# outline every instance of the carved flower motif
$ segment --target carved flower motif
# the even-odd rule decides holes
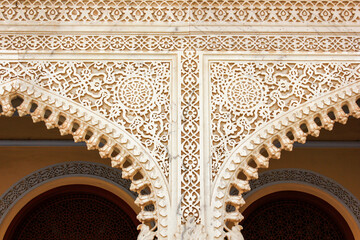
[[[102,82],[103,82],[101,78],[101,76],[95,76],[90,80],[89,85],[91,90],[97,91],[101,90],[102,86]]]
[[[157,130],[157,126],[153,123],[149,122],[151,123],[145,123],[143,127],[144,127],[144,131],[149,134],[154,135],[155,135]]]
[[[233,124],[228,122],[228,123],[225,124],[223,128],[223,132],[224,131],[226,135],[230,135],[235,133],[237,129],[236,125]]]
[[[289,81],[285,79],[280,79],[277,84],[278,86],[278,90],[281,92],[287,92],[290,88],[291,85]]]

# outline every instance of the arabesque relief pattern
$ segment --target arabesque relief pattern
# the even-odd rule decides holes
[[[150,151],[153,157],[157,159],[162,170],[168,178],[169,164],[167,148],[169,137],[169,128],[170,96],[169,91],[171,67],[169,62],[161,62],[153,61],[149,62],[139,61],[135,62],[115,61],[100,61],[96,62],[76,61],[29,61],[25,62],[16,61],[12,62],[0,62],[0,84],[15,79],[22,79],[74,101],[89,109],[100,114],[114,123],[124,127],[127,131],[140,140],[145,147]]]
[[[118,37],[128,44],[121,45],[125,51],[174,51],[181,54],[181,63],[182,89],[181,93],[182,97],[182,101],[181,105],[182,111],[182,159],[182,183],[181,214],[183,221],[194,218],[197,219],[196,222],[200,222],[199,214],[200,210],[200,188],[199,184],[200,180],[200,150],[199,141],[200,137],[199,122],[199,85],[198,80],[200,72],[199,61],[199,53],[210,48],[209,43],[218,43],[216,50],[220,50],[233,51],[233,49],[239,49],[250,52],[250,50],[260,52],[268,48],[260,48],[258,44],[256,49],[252,48],[247,51],[244,47],[245,45],[242,40],[246,37],[234,36],[219,36],[221,37],[199,36],[174,36],[170,37],[154,36],[123,36]],[[316,44],[317,48],[309,47],[309,43],[315,38],[312,36],[295,37],[296,39],[302,39],[297,46],[297,52],[306,52],[315,50],[321,52],[356,52],[358,48],[358,37],[349,36],[345,37],[328,36],[317,38]],[[281,63],[277,63],[279,69],[283,70],[282,84],[273,81],[273,83],[267,84],[278,90],[278,93],[282,93],[280,89],[284,90],[288,88],[288,93],[292,91],[293,87],[289,85],[292,74],[300,74],[301,66],[315,73],[318,71],[319,84],[327,83],[334,89],[344,85],[350,79],[349,83],[356,80],[357,78],[346,78],[339,80],[340,75],[336,74],[334,79],[326,79],[326,75],[319,64],[299,64],[290,74],[290,69],[295,67],[296,63],[283,63],[283,67]],[[74,43],[79,38],[84,38],[81,36],[70,36],[72,42],[69,46],[75,46],[68,49],[62,47],[65,42],[61,41],[55,41],[53,45],[49,44],[35,44],[36,48],[30,48],[29,42],[37,42],[33,39],[41,39],[44,43],[49,42],[53,39],[62,38],[57,36],[17,35],[10,35],[3,37],[5,39],[29,39],[27,43],[22,45],[12,44],[8,50],[40,50],[61,49],[65,51],[72,49],[80,51],[91,50],[102,50],[94,41],[87,43],[86,47],[80,47]],[[357,63],[339,64],[329,64],[326,68],[329,74],[333,74],[334,68],[343,69],[342,73],[350,73],[353,77],[359,75],[355,70]],[[320,92],[318,93],[305,85],[297,84],[297,88],[303,93],[298,96],[302,99],[300,102],[305,102],[304,94],[310,92],[313,97],[319,96]],[[85,103],[84,106],[89,107],[89,101],[93,102],[93,108],[96,104],[90,94],[89,96],[84,97],[84,102],[77,100],[80,103]],[[163,77],[164,81],[161,87],[165,90],[163,95],[168,94],[168,77]],[[103,65],[102,70],[96,70],[96,74],[107,76],[107,66]],[[218,61],[213,64],[228,65],[236,65],[236,62],[225,61],[225,62]],[[246,38],[259,42],[262,38],[258,36],[247,36]],[[166,64],[163,73],[168,76],[170,69],[167,61]],[[277,36],[272,39],[279,39],[281,38],[290,42],[289,36]],[[291,51],[291,45],[283,45],[283,51]],[[232,83],[234,94],[241,85]],[[273,64],[256,63],[263,68]],[[268,117],[264,119],[260,118],[263,124],[272,119]],[[91,84],[85,88],[96,87],[96,80]],[[153,65],[149,62],[142,62],[143,67],[148,68],[147,64]],[[2,64],[14,64],[17,62],[6,61]],[[21,65],[27,66],[30,62],[23,61]],[[261,69],[262,73],[258,74],[272,75]],[[102,39],[111,39],[116,38],[116,35]],[[159,166],[163,166],[161,160],[157,159]],[[243,78],[235,74],[233,79]],[[87,65],[92,65],[96,63],[87,61]],[[100,105],[98,107],[99,112],[104,111]],[[321,43],[328,42],[332,43],[320,46]],[[137,63],[128,61],[127,64],[132,65]],[[111,47],[106,47],[105,50],[112,51]],[[162,61],[152,63],[161,65]],[[224,148],[228,143],[224,141],[224,146],[219,146]],[[257,81],[258,84],[265,85],[261,81]],[[78,70],[73,70],[74,73],[79,74]],[[232,42],[235,44],[224,44],[227,42]],[[1,72],[5,74],[10,69]],[[305,79],[305,81],[312,81],[312,79]],[[163,106],[162,110],[169,109]],[[94,40],[98,37],[91,36]],[[189,50],[184,50],[187,45]],[[60,93],[55,88],[54,92]],[[14,72],[15,68],[9,71]],[[110,61],[110,65],[115,64]],[[323,89],[323,94],[327,91]],[[220,168],[220,163],[216,168]],[[145,92],[150,90],[146,88]],[[231,147],[235,148],[235,144]]]
[[[28,0],[19,2],[15,0],[5,0],[2,4],[1,8],[0,21],[15,22],[75,22],[87,23],[100,22],[106,23],[121,22],[129,23],[146,22],[172,23],[177,22],[242,23],[302,23],[310,22],[315,23],[324,22],[356,22],[360,20],[359,1],[341,1],[337,0],[327,1],[266,1],[262,0],[258,1],[233,1],[227,0],[219,2],[215,0],[205,1],[198,1],[194,0],[190,1],[183,0],[173,1],[154,1],[134,0],[130,1],[122,0],[88,0],[73,1],[49,0],[44,1]]]
[[[302,62],[268,62],[264,61],[258,62],[222,61],[223,62],[213,61],[210,65],[211,97],[212,149],[212,175],[213,179],[217,176],[219,168],[223,165],[224,160],[228,158],[234,149],[244,139],[260,127],[283,113],[293,109],[312,99],[355,82],[360,78],[360,63],[354,63],[332,62],[328,63]]]
[[[231,240],[242,229],[238,224],[243,218],[238,209],[246,203],[241,195],[250,190],[249,180],[258,179],[258,168],[267,168],[269,163],[270,159],[279,159],[282,150],[291,151],[294,143],[295,142],[305,143],[307,135],[319,136],[321,128],[332,131],[335,121],[345,125],[349,116],[360,118],[360,83],[357,78],[353,83],[323,95],[310,100],[298,107],[263,125],[249,138],[237,147],[227,161],[214,186],[214,193],[212,197],[214,216],[213,220],[215,229],[214,233],[216,239],[223,239],[223,222],[226,221],[226,234]]]
[[[200,222],[200,158],[200,122],[199,76],[200,72],[199,65],[199,57],[194,48],[190,46],[183,53],[181,75],[182,73],[182,97],[181,106],[182,128],[181,126],[182,143],[181,160],[182,158],[181,171],[181,181],[182,185],[181,192],[181,203],[182,221],[185,222],[193,218],[196,219],[196,222]]]
[[[353,59],[360,49],[360,39],[357,33],[344,33],[309,34],[303,33],[255,34],[233,31],[227,35],[216,31],[212,34],[201,29],[193,36],[190,29],[199,26],[235,26],[242,30],[245,25],[258,27],[295,26],[299,27],[358,26],[360,19],[360,1],[261,1],[205,1],[89,0],[71,1],[49,0],[44,1],[30,0],[21,1],[5,0],[0,7],[0,29],[15,27],[0,34],[0,49],[4,57],[0,74],[17,74],[25,69],[31,70],[18,80],[14,78],[16,90],[1,90],[3,114],[12,115],[10,103],[15,91],[29,103],[35,99],[41,105],[38,111],[31,113],[29,108],[24,112],[32,114],[34,119],[44,120],[49,127],[57,126],[64,134],[70,132],[74,122],[68,121],[60,125],[56,122],[62,116],[70,120],[76,112],[71,107],[57,114],[57,107],[49,106],[56,113],[45,119],[47,98],[39,93],[35,96],[27,87],[38,85],[48,90],[50,95],[67,97],[65,102],[77,103],[90,114],[95,113],[102,117],[97,122],[118,126],[111,129],[92,125],[85,114],[81,116],[80,130],[73,132],[77,141],[86,140],[92,149],[97,148],[102,135],[111,142],[99,150],[109,157],[116,146],[122,146],[132,152],[129,167],[125,160],[130,158],[113,159],[114,165],[127,169],[124,176],[133,180],[132,189],[140,193],[148,185],[152,193],[138,201],[144,213],[138,215],[143,223],[156,222],[155,227],[149,230],[149,225],[143,225],[138,239],[169,238],[167,228],[169,223],[173,224],[176,220],[167,218],[171,208],[180,217],[182,225],[175,236],[187,239],[216,238],[241,239],[240,227],[236,225],[242,218],[237,212],[226,212],[226,206],[232,204],[237,209],[243,202],[240,194],[248,189],[246,181],[257,176],[257,169],[247,166],[252,158],[259,167],[266,167],[269,157],[279,157],[280,150],[273,143],[269,136],[276,137],[281,143],[280,149],[290,150],[294,141],[304,141],[307,134],[317,135],[320,127],[330,128],[334,121],[344,122],[347,115],[358,116],[357,98],[358,92],[355,87],[342,94],[341,90],[359,83],[359,62]],[[340,54],[351,61],[328,62],[250,61],[246,62],[216,60],[211,63],[209,80],[211,95],[207,100],[211,101],[211,126],[201,126],[203,107],[200,103],[203,72],[203,56],[210,52],[220,54],[258,55],[281,54],[326,54],[330,56]],[[115,61],[75,60],[68,61],[58,60],[26,60],[27,54],[39,53],[50,54],[77,53],[113,55],[172,54],[178,57],[176,62],[179,74],[172,79],[170,75],[175,68],[170,62],[159,59]],[[210,128],[213,150],[211,159],[213,171],[209,173],[213,181],[211,189],[202,190],[200,186],[209,168],[204,167],[203,153],[209,149],[201,149],[201,130],[205,128]],[[211,197],[212,220],[211,226],[205,230],[201,216],[202,198]],[[119,140],[110,132],[124,127],[128,134],[137,138],[143,146],[137,148],[123,140]],[[171,157],[167,148],[170,143],[179,144],[180,158]],[[170,82],[178,83],[180,96],[176,97],[172,108]],[[340,92],[342,96],[337,96],[310,108],[304,107],[308,102],[319,101]],[[239,183],[239,195],[228,196],[229,189]],[[170,169],[177,171],[179,184],[171,182]],[[169,189],[179,192],[179,199],[168,199]],[[292,130],[294,138],[289,140],[284,137],[283,129]],[[248,179],[238,183],[237,174],[241,171],[245,172]],[[159,33],[158,26],[173,29],[171,34]],[[274,122],[288,114],[290,119],[285,118],[274,127],[267,129]],[[238,227],[224,230],[224,224],[230,221]],[[129,34],[139,26],[145,29],[141,34]],[[172,142],[170,136],[173,131],[178,131],[180,136]],[[45,26],[68,27],[66,32],[61,32],[61,28],[50,29]],[[348,114],[339,106],[345,101],[349,109]],[[155,205],[154,211],[144,211],[151,202]],[[99,134],[86,139],[89,129]],[[315,127],[314,120],[318,116],[323,125]],[[333,111],[336,119],[326,118],[328,111]],[[171,159],[180,159],[179,169],[172,163]],[[91,31],[89,26],[101,26],[101,31]],[[264,148],[270,156],[262,158],[260,152]],[[305,121],[308,132],[298,130]],[[171,119],[172,114],[179,115],[179,123]],[[177,35],[178,27],[184,29],[184,25],[187,31]],[[139,171],[144,177],[144,181],[135,177]],[[121,35],[122,27],[132,29]],[[148,151],[153,155],[147,159],[143,155]],[[29,31],[34,25],[39,33]],[[232,151],[232,155],[227,156],[224,151]],[[75,28],[86,31],[78,33]],[[337,105],[332,110],[329,104]],[[210,235],[204,232],[211,228]],[[23,27],[15,31],[17,25]],[[40,62],[49,64],[43,67]],[[176,114],[170,110],[176,108]],[[300,112],[294,117],[294,111]]]
[[[323,52],[355,52],[360,50],[360,37],[356,35],[354,36],[346,36],[326,35],[322,36],[290,35],[215,35],[205,36],[149,35],[67,35],[63,36],[55,35],[0,34],[0,50],[50,50],[73,51],[71,50],[88,51],[154,51],[158,52],[177,51],[183,51],[187,46],[200,51],[250,51],[254,52],[269,51],[281,52],[288,51],[290,52],[313,51],[318,53]]]

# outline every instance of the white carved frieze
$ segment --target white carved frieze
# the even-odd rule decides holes
[[[348,53],[352,52],[356,52],[360,50],[360,38],[357,34],[353,35],[346,34],[342,36],[334,35],[309,35],[299,34],[295,35],[283,34],[279,35],[269,34],[262,34],[254,35],[250,34],[228,35],[202,35],[198,36],[168,35],[85,35],[66,35],[20,34],[0,34],[0,50],[7,51],[13,50],[18,51],[24,50],[28,51],[35,50],[53,50],[72,51],[76,50],[81,51],[107,51],[111,52],[115,51],[171,51],[184,50],[188,45],[199,51],[237,51],[254,52],[274,51],[274,53],[283,52],[314,52],[318,53],[323,52],[335,53],[344,52]]]
[[[60,29],[70,31],[90,31],[78,25],[92,26],[92,30],[100,32],[105,30],[119,32],[173,32],[182,33],[190,31],[194,32],[205,31],[231,32],[236,31],[238,26],[242,27],[244,31],[269,31],[278,31],[286,26],[288,31],[296,31],[296,27],[306,31],[313,31],[314,26],[330,25],[336,29],[337,24],[357,27],[360,18],[359,1],[342,1],[338,0],[324,1],[319,0],[313,1],[268,1],[264,0],[248,1],[220,1],[215,0],[201,1],[193,1],[181,0],[177,1],[121,0],[86,0],[74,1],[48,0],[44,1],[28,0],[24,1],[4,0],[1,5],[0,12],[0,27],[6,28],[5,24],[19,25],[19,29],[28,30],[31,25],[39,27],[49,26],[44,30],[51,31],[55,30],[50,26],[61,25]],[[155,26],[151,28],[144,28],[144,26]],[[329,31],[325,27],[322,31]]]
[[[130,189],[141,192],[145,181],[132,179],[139,170],[151,183],[153,194],[140,197],[137,201],[144,210],[149,200],[156,203],[154,211],[141,211],[139,219],[157,220],[153,228],[142,224],[140,238],[146,239],[171,237],[204,238],[241,238],[240,225],[224,231],[224,219],[241,220],[240,214],[226,212],[226,204],[242,205],[244,201],[241,196],[227,196],[230,184],[235,185],[242,191],[250,190],[248,182],[234,179],[235,172],[244,171],[251,178],[257,177],[257,169],[247,166],[248,157],[255,152],[257,164],[266,168],[269,159],[259,156],[258,146],[264,145],[272,157],[280,157],[280,150],[271,145],[267,137],[298,122],[287,119],[271,127],[281,117],[296,111],[300,117],[303,106],[320,98],[325,99],[328,94],[337,93],[359,81],[359,60],[357,56],[360,49],[359,25],[360,19],[360,2],[335,0],[327,1],[276,1],[256,0],[252,1],[214,0],[205,1],[123,0],[85,0],[73,1],[51,0],[4,0],[0,6],[0,81],[19,80],[15,90],[0,89],[5,112],[10,116],[15,111],[10,105],[12,95],[26,87],[39,89],[48,95],[59,96],[70,105],[75,103],[99,118],[102,125],[109,124],[123,130],[142,147],[136,148],[124,140],[119,141],[140,156],[142,150],[149,154],[144,162],[134,160],[122,173],[133,181]],[[340,106],[346,100],[351,112],[347,114],[341,113],[338,120],[344,122],[349,115],[359,116],[354,100],[356,91],[351,88],[352,92],[337,101],[325,100]],[[312,110],[304,109],[310,117],[309,134],[316,135],[320,127],[314,126]],[[119,144],[115,136],[99,153],[108,157],[114,143]],[[114,166],[123,166],[127,158],[119,155],[112,158]],[[88,124],[83,124],[74,136],[80,141],[86,132]],[[46,126],[56,125],[57,108],[50,105],[54,112]],[[92,150],[100,137],[96,136],[85,141]],[[324,112],[329,107],[323,102],[312,109]],[[297,141],[305,141],[306,134],[298,131]],[[291,149],[292,141],[282,142],[284,148]],[[330,128],[334,121],[326,118],[325,127]],[[266,60],[270,55],[282,58]],[[296,55],[306,56],[300,60],[295,57],[288,59]],[[46,110],[46,98],[41,109]],[[64,126],[59,126],[60,131],[66,132]],[[87,122],[86,114],[80,118]],[[36,100],[45,95],[33,96]],[[209,54],[217,55],[209,60]],[[240,59],[251,55],[251,59]],[[316,55],[324,55],[319,60]]]

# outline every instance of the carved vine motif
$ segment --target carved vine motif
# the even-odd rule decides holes
[[[58,0],[37,1],[33,0],[20,1],[12,0],[6,0],[1,4],[0,21],[15,22],[47,22],[51,23],[62,22],[81,22],[94,23],[103,22],[107,23],[118,22],[130,23],[137,22],[157,22],[161,23],[172,22],[199,22],[220,23],[224,22],[239,23],[301,23],[306,22],[317,23],[321,22],[340,23],[352,23],[358,21],[360,17],[359,6],[359,1],[340,1],[336,0],[328,1],[266,1],[261,0],[255,1],[223,1],[219,2],[215,0],[207,1],[192,1],[180,0],[171,2],[167,1],[154,1],[134,0],[130,1],[122,0],[97,1],[93,0],[88,1],[84,0],[73,2],[66,2]]]
[[[182,160],[181,171],[181,180],[182,186],[181,191],[182,197],[181,202],[182,222],[184,223],[194,218],[196,222],[200,222],[200,173],[200,128],[199,124],[200,118],[199,101],[199,76],[200,72],[199,65],[199,55],[197,54],[195,49],[186,49],[181,60],[182,67],[181,72],[182,78],[182,83],[181,87],[182,91],[181,112],[182,116],[182,126],[181,130],[182,136],[182,143],[181,156]]]
[[[59,61],[55,62],[45,61],[34,61],[32,62],[0,62],[0,83],[17,79],[22,79],[79,103],[84,106],[100,114],[112,122],[122,126],[145,145],[157,160],[164,173],[168,178],[169,166],[167,147],[169,139],[169,112],[170,100],[169,91],[171,68],[169,62],[152,61],[148,62],[95,62],[73,61]]]
[[[141,36],[127,35],[113,35],[109,36],[105,35],[67,35],[63,36],[53,35],[5,35],[0,35],[0,50],[63,50],[67,51],[74,50],[78,50],[82,51],[89,50],[126,51],[170,51],[181,50],[190,45],[199,51],[303,51],[330,52],[340,52],[338,51],[352,52],[360,50],[360,36],[334,36],[278,35],[247,35],[223,36],[219,35],[213,36],[183,36],[145,35]]]
[[[62,177],[80,176],[98,177],[105,180],[109,181],[124,188],[128,190],[128,193],[135,199],[137,195],[130,191],[130,187],[131,181],[123,179],[121,170],[117,169],[101,164],[97,163],[83,162],[69,162],[49,166],[39,170],[25,177],[15,184],[8,189],[0,198],[0,222],[4,217],[12,206],[28,192],[33,189],[45,182]]]
[[[339,199],[342,203],[346,205],[348,209],[352,212],[357,219],[360,224],[360,201],[352,194],[346,189],[333,180],[314,172],[308,170],[298,169],[279,169],[275,170],[267,171],[259,175],[259,178],[255,180],[251,180],[249,183],[252,190],[244,194],[243,196],[246,197],[250,195],[257,189],[265,186],[279,183],[284,182],[298,182],[304,184],[309,184],[319,188],[323,189]]]
[[[224,160],[229,156],[232,151],[240,142],[259,128],[279,115],[290,110],[294,109],[301,104],[312,99],[323,95],[330,91],[346,86],[359,80],[360,74],[360,64],[356,63],[344,63],[340,62],[332,63],[314,63],[308,62],[304,63],[294,62],[245,62],[210,62],[211,97],[212,141],[212,175],[213,179],[217,176],[218,170],[223,164]]]

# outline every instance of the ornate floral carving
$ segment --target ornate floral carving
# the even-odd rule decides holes
[[[83,51],[87,50],[108,51],[172,51],[181,50],[190,45],[199,51],[290,51],[331,52],[358,52],[360,49],[360,37],[356,35],[354,36],[345,36],[325,35],[321,36],[303,35],[241,35],[189,36],[173,35],[169,36],[159,35],[70,35],[61,36],[57,35],[48,35],[2,34],[0,37],[0,50],[60,50],[69,51],[76,50]]]
[[[167,147],[169,139],[170,97],[169,90],[171,70],[170,62],[153,61],[149,62],[139,61],[134,62],[116,61],[107,62],[65,61],[58,61],[54,62],[46,61],[9,62],[2,61],[0,65],[0,83],[17,79],[22,79],[74,101],[100,114],[112,122],[124,127],[130,133],[141,141],[143,145],[147,147],[158,162],[165,175],[168,176],[169,166]]]
[[[115,22],[132,23],[142,22],[169,23],[198,22],[217,23],[283,23],[292,24],[305,23],[320,23],[324,22],[335,23],[353,23],[359,21],[360,14],[358,5],[359,1],[349,1],[345,2],[337,0],[327,1],[266,1],[262,0],[254,1],[222,1],[220,4],[217,0],[205,1],[192,1],[180,0],[171,2],[167,1],[157,1],[135,0],[129,1],[123,0],[97,1],[93,0],[87,1],[83,0],[74,2],[65,2],[58,0],[51,0],[43,1],[29,0],[20,2],[13,0],[6,0],[1,6],[0,21],[13,22],[32,22],[55,23],[61,22],[68,23],[111,23]]]
[[[69,53],[120,54],[170,53],[179,55],[179,106],[175,106],[181,119],[174,131],[180,131],[179,138],[172,142],[180,143],[181,166],[178,170],[182,198],[180,208],[183,224],[193,216],[200,224],[200,196],[206,192],[200,192],[200,176],[207,176],[203,163],[208,159],[200,159],[200,80],[202,76],[202,54],[208,52],[267,53],[304,53],[349,54],[358,53],[360,49],[360,37],[356,34],[330,34],[327,27],[342,26],[354,32],[360,20],[359,1],[304,1],[251,1],[213,0],[209,1],[91,0],[70,1],[52,0],[41,1],[35,0],[18,1],[6,0],[0,5],[0,28],[5,30],[0,36],[0,48],[5,58],[26,57],[28,53]],[[116,123],[112,129],[104,127],[106,134],[115,131],[123,125],[129,134],[137,137],[145,148],[135,148],[134,152],[147,152],[146,147],[158,161],[163,173],[154,171],[158,166],[151,165],[148,159],[132,164],[123,174],[131,178],[141,169],[146,177],[152,177],[154,191],[161,200],[156,202],[157,218],[162,226],[158,228],[161,236],[166,236],[166,207],[169,203],[167,186],[161,179],[169,174],[169,158],[166,148],[169,143],[169,79],[168,74],[174,69],[165,61],[142,61],[142,65],[134,65],[135,71],[139,70],[136,76],[126,75],[114,90],[101,76],[111,77],[112,71],[116,71],[115,61],[104,61],[106,66],[97,70],[94,65],[88,73],[92,78],[85,87],[80,81],[77,89],[89,89],[90,93],[85,97],[71,90],[64,95],[104,116],[100,121],[110,125]],[[234,122],[225,114],[215,121],[228,121],[219,123],[220,129],[216,130],[218,137],[213,168],[217,170],[224,161],[225,175],[221,171],[220,179],[234,172],[233,166],[225,160],[223,151],[239,148],[233,152],[242,152],[240,140],[255,133],[256,120],[250,111],[270,123],[274,117],[273,113],[281,115],[276,109],[278,103],[289,103],[279,97],[268,109],[266,96],[255,96],[256,91],[271,92],[273,86],[284,90],[292,88],[283,83],[264,83],[261,77],[240,76],[221,90],[227,101],[221,107],[235,110],[229,114],[245,116],[237,118],[242,128],[250,121],[249,129],[237,130],[246,132],[238,138],[234,138]],[[271,32],[279,32],[279,25],[291,28],[295,26],[310,32],[310,25],[327,30],[325,35],[311,34],[261,34],[264,26]],[[92,64],[88,61],[71,61],[86,65],[78,67],[69,67],[71,62],[57,61],[48,61],[52,66],[56,62],[63,62],[72,74],[83,78],[87,73],[76,72],[75,69],[86,69]],[[77,141],[83,140],[88,129],[90,120],[83,116],[85,123],[75,135]],[[64,83],[52,88],[54,95],[64,93],[63,89],[71,88]],[[228,26],[235,31],[235,35],[218,35]],[[8,115],[12,115],[12,107],[4,100],[3,109]],[[89,141],[90,148],[95,148],[100,136],[95,136]],[[246,31],[248,27],[260,34],[238,34],[239,29]],[[144,35],[119,35],[119,31],[132,32],[144,32]],[[112,149],[109,143],[100,153],[107,156]],[[114,165],[123,166],[125,157],[113,160]],[[49,127],[58,125],[51,119],[59,115],[54,114],[46,123]],[[155,69],[159,70],[155,78],[144,76]],[[139,190],[143,187],[142,182],[133,183],[133,188]],[[44,119],[40,110],[34,114],[34,119]],[[256,138],[250,147],[256,148],[262,142]],[[62,83],[68,82],[67,72],[62,72]],[[71,123],[67,123],[59,130],[65,132]],[[27,34],[33,31],[35,25],[40,34]],[[176,183],[172,183],[172,191],[178,191]],[[151,219],[151,214],[145,213],[141,217]],[[147,236],[149,230],[144,227],[141,232]],[[28,33],[14,34],[8,32],[23,32],[25,28]],[[162,30],[173,31],[169,34],[161,34]],[[238,234],[237,228],[227,234]],[[146,197],[137,201],[146,204]],[[214,29],[213,35],[209,35],[208,29]],[[224,132],[229,133],[230,139],[226,139]],[[37,69],[26,78],[37,74]],[[33,77],[34,85],[40,80]],[[251,86],[252,92],[243,90]],[[130,148],[134,144],[122,143]],[[50,72],[55,79],[60,76]],[[205,29],[204,36],[198,33]],[[316,91],[304,88],[306,92]],[[243,169],[251,171],[244,164]],[[68,116],[73,116],[73,112],[69,111]],[[261,164],[267,165],[259,157]],[[40,86],[50,89],[46,84]],[[108,65],[114,69],[108,71]],[[174,164],[174,170],[180,165]],[[247,100],[249,104],[240,101]]]
[[[259,188],[275,184],[286,182],[296,182],[301,184],[305,184],[312,185],[325,191],[329,193],[335,197],[343,203],[352,213],[357,219],[360,225],[360,202],[355,196],[342,186],[333,180],[317,173],[308,170],[300,169],[278,169],[264,172],[260,174],[258,179],[249,181],[252,190],[248,192],[243,195],[245,197],[249,196]]]
[[[232,150],[248,136],[254,132],[264,124],[277,117],[278,115],[291,110],[312,99],[357,81],[360,76],[360,66],[358,63],[334,62],[327,63],[297,62],[238,62],[229,61],[223,62],[214,61],[210,63],[212,137],[212,172],[213,180],[217,175],[218,169],[221,167],[225,159],[231,154]]]
[[[213,222],[215,238],[220,239],[224,237],[223,226],[222,221],[228,222],[239,223],[243,218],[238,209],[245,204],[242,194],[250,190],[249,180],[258,178],[257,169],[267,167],[270,158],[280,158],[280,151],[283,149],[291,151],[293,143],[296,141],[304,143],[307,135],[319,136],[321,127],[331,131],[336,121],[345,124],[349,115],[360,119],[360,107],[359,103],[360,95],[360,85],[358,80],[351,83],[347,83],[339,88],[321,96],[306,101],[296,108],[284,113],[268,123],[263,125],[247,138],[234,150],[232,154],[224,164],[224,167],[218,175],[214,185],[214,192],[212,196],[214,216]]]
[[[199,67],[199,56],[194,49],[186,49],[181,60],[182,67],[181,71],[182,79],[181,86],[182,96],[181,105],[182,123],[181,132],[182,136],[181,141],[182,145],[181,154],[182,161],[181,170],[181,180],[182,186],[181,191],[182,197],[181,201],[182,223],[189,221],[190,218],[194,218],[198,222],[200,222],[200,128],[199,124],[200,119],[199,102],[199,76],[200,72]]]

